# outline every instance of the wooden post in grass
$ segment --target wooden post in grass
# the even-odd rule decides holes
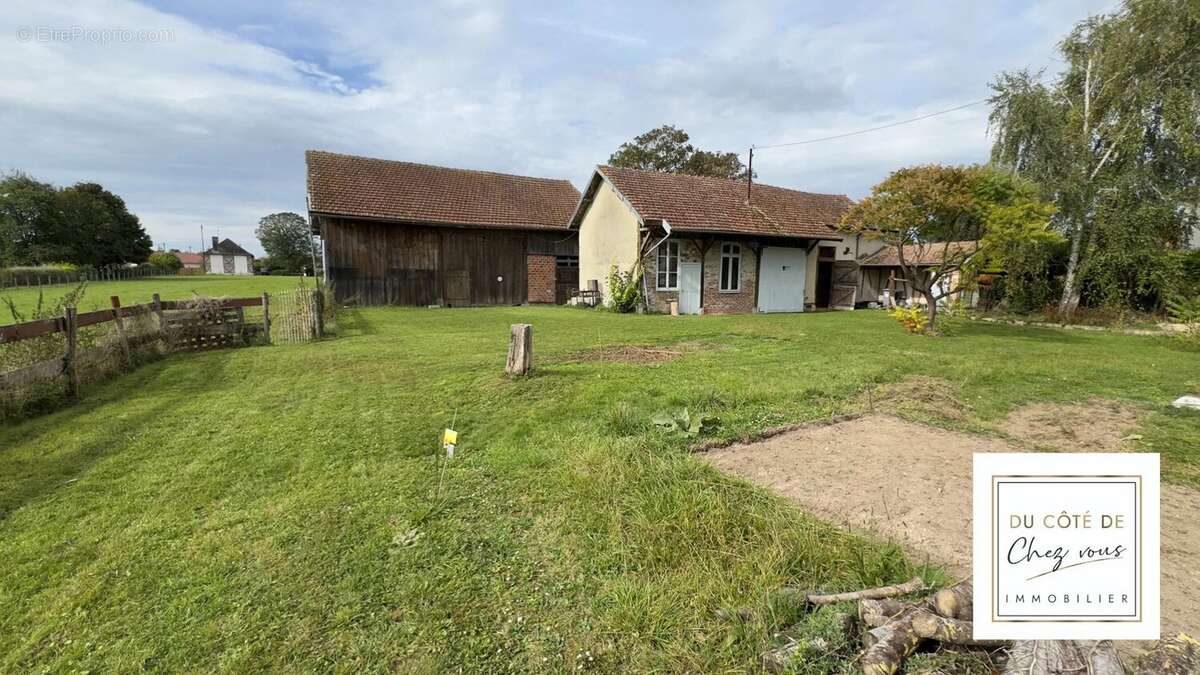
[[[270,330],[271,320],[270,322],[269,305],[269,294],[265,292],[262,295],[263,327],[263,333],[265,344],[271,344]]]
[[[313,327],[313,338],[322,338],[324,333],[323,300],[323,295],[319,289],[315,289],[312,293]]]
[[[532,364],[532,326],[528,324],[512,324],[510,342],[506,367],[506,372],[510,375],[526,375],[531,368]]]
[[[122,360],[124,368],[128,370],[132,368],[132,363],[130,347],[123,320],[119,297],[115,295],[110,297],[112,311],[120,348],[122,353]]]
[[[64,323],[64,332],[66,336],[66,348],[63,360],[63,369],[65,380],[65,389],[68,396],[73,398],[77,396],[79,388],[79,384],[77,364],[77,311],[75,307],[70,305],[65,308]]]

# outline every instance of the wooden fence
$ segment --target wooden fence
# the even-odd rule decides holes
[[[118,371],[134,367],[134,352],[145,345],[157,345],[161,352],[205,350],[249,345],[256,341],[271,343],[304,341],[324,337],[323,297],[319,291],[300,289],[274,296],[264,293],[261,297],[216,299],[199,298],[186,301],[161,300],[155,293],[151,303],[123,306],[117,296],[111,296],[111,309],[80,313],[72,306],[66,307],[62,316],[0,327],[0,348],[33,339],[53,337],[62,340],[61,355],[0,373],[0,394],[61,377],[66,394],[73,397],[78,393],[81,367],[115,359]],[[98,346],[81,346],[81,329],[112,322],[113,333],[109,340]],[[245,309],[262,307],[261,317],[248,319]]]

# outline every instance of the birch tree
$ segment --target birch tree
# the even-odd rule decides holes
[[[1080,302],[1080,271],[1096,243],[1098,202],[1111,192],[1131,184],[1128,173],[1139,170],[1142,182],[1151,181],[1158,197],[1179,209],[1180,223],[1187,216],[1181,207],[1196,198],[1196,173],[1179,170],[1196,160],[1198,96],[1200,51],[1200,5],[1184,0],[1128,0],[1117,14],[1092,17],[1078,24],[1058,47],[1066,68],[1049,85],[1027,70],[1002,73],[994,80],[990,129],[995,138],[992,158],[1044,186],[1057,208],[1056,225],[1071,242],[1058,310],[1063,317],[1072,315]],[[1172,151],[1177,156],[1157,172],[1144,170],[1162,152]]]

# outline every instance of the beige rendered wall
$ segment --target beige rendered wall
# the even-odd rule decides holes
[[[639,241],[639,223],[635,214],[608,182],[604,181],[597,190],[597,194],[580,223],[579,238],[580,289],[586,289],[590,279],[598,279],[603,294],[607,297],[607,276],[612,265],[616,265],[620,271],[628,271],[637,260]]]

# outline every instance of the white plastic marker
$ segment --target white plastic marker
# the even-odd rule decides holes
[[[444,431],[442,439],[442,446],[446,453],[447,459],[453,459],[454,452],[457,442],[457,431],[447,427]]]

